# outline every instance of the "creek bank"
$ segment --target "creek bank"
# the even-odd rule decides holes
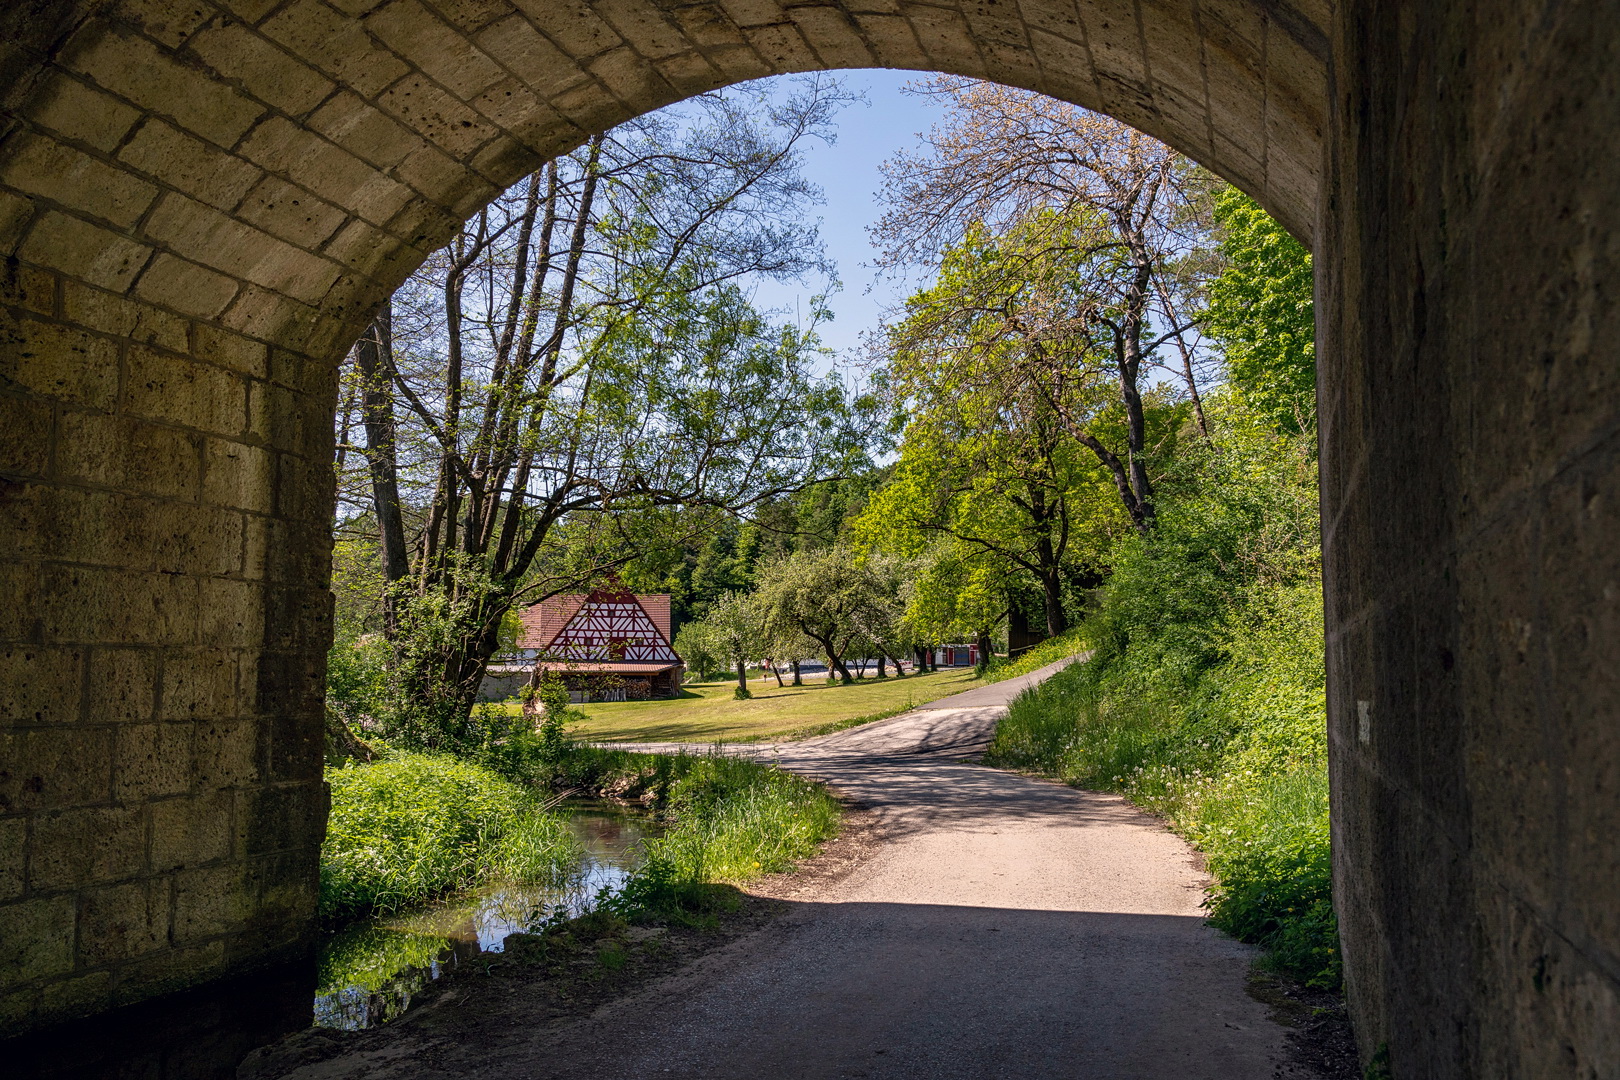
[[[455,1048],[519,1033],[542,1037],[705,960],[838,883],[869,856],[879,840],[874,813],[846,802],[840,833],[791,871],[761,875],[744,888],[716,885],[708,918],[629,920],[593,912],[534,934],[508,936],[505,952],[472,957],[423,987],[400,1019],[361,1031],[311,1027],[252,1052],[237,1069],[238,1080],[276,1080],[296,1074],[298,1080],[338,1080],[357,1075],[373,1054],[406,1063],[406,1073],[456,1073]]]

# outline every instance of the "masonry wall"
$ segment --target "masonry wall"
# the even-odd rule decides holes
[[[336,361],[378,302],[492,194],[592,132],[714,86],[779,72],[878,65],[986,76],[1104,110],[1175,145],[1245,188],[1317,250],[1331,721],[1337,868],[1353,1010],[1368,1053],[1387,1041],[1397,1076],[1605,1075],[1619,1069],[1620,850],[1616,428],[1616,145],[1620,129],[1613,28],[1597,4],[1345,2],[1333,17],[1321,0],[1026,0],[992,4],[910,0],[204,0],[20,0],[0,10],[0,1025],[24,1029],[298,953],[309,941],[324,804],[319,751]]]
[[[1320,398],[1336,883],[1352,1013],[1365,1054],[1386,1046],[1394,1077],[1591,1077],[1620,1075],[1620,538],[1620,213],[1615,166],[1620,159],[1620,85],[1614,10],[1593,4],[1362,2],[1343,4],[1332,69],[1332,118],[1318,251]]]
[[[1311,228],[1322,112],[1325,7],[1244,0],[1177,0],[1152,6],[1042,0],[992,5],[882,0],[650,2],[646,0],[19,0],[0,9],[0,1028],[16,1031],[296,954],[309,944],[325,801],[320,773],[322,663],[329,638],[328,539],[336,362],[383,296],[497,191],[598,130],[714,86],[786,71],[883,65],[987,76],[1112,112],[1226,172],[1303,234]]]

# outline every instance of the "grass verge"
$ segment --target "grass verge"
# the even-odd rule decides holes
[[[528,790],[479,765],[440,755],[400,753],[370,764],[354,764],[327,772],[332,802],[321,866],[319,911],[328,921],[393,911],[490,878],[543,882],[563,873],[579,859],[582,850],[561,816],[537,810],[535,798]]]
[[[1273,593],[1265,623],[1246,636],[1236,627],[1225,659],[1190,671],[1176,667],[1174,654],[1121,650],[1067,669],[1014,701],[985,758],[987,764],[1039,773],[1079,787],[1119,792],[1160,815],[1203,851],[1215,884],[1206,903],[1212,922],[1242,940],[1263,945],[1274,968],[1317,988],[1337,989],[1341,975],[1336,925],[1331,902],[1331,865],[1319,633],[1320,595],[1309,586]]]
[[[585,704],[572,707],[586,718],[570,725],[570,736],[589,741],[743,742],[802,737],[858,723],[986,684],[968,668],[897,677],[861,679],[849,686],[826,680],[806,681],[805,685],[777,687],[773,678],[750,680],[751,700],[733,700],[734,681],[688,684],[680,699]]]

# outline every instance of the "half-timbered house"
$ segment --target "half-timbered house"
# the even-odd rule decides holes
[[[558,596],[530,606],[522,615],[523,630],[518,643],[520,657],[538,669],[538,678],[553,672],[562,678],[574,702],[635,700],[678,697],[685,670],[683,661],[673,648],[670,600],[669,594],[636,595],[620,588],[608,587],[588,593]]]

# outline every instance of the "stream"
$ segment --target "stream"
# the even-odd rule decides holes
[[[425,985],[458,965],[484,954],[501,952],[508,934],[537,930],[561,908],[571,915],[581,914],[603,889],[618,889],[641,860],[642,840],[656,835],[657,825],[647,812],[607,802],[570,802],[572,827],[584,846],[584,857],[562,886],[496,883],[457,893],[431,905],[352,924],[330,935],[321,945],[314,1009],[315,1026],[354,1030],[385,1024],[403,1014]]]

